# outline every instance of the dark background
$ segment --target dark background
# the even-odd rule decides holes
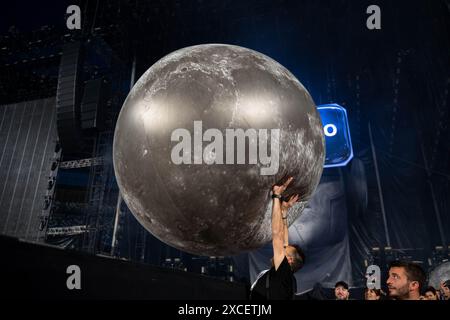
[[[136,60],[136,79],[161,57],[181,47],[204,43],[225,43],[239,45],[259,51],[273,58],[289,69],[306,87],[317,104],[338,103],[347,108],[355,157],[344,170],[347,186],[348,225],[353,273],[356,285],[363,285],[365,266],[371,263],[385,264],[389,260],[400,258],[419,262],[428,270],[447,259],[450,245],[450,208],[449,197],[450,159],[449,129],[450,45],[450,0],[381,1],[325,0],[294,1],[282,0],[214,1],[199,0],[187,1],[90,1],[77,2],[16,1],[3,4],[0,13],[0,105],[57,96],[59,69],[66,43],[81,43],[84,47],[83,61],[80,73],[80,89],[90,80],[102,78],[109,84],[103,96],[109,108],[101,126],[80,131],[81,147],[63,142],[61,161],[76,160],[93,157],[101,141],[108,145],[118,112],[129,89],[133,61]],[[112,226],[118,190],[110,166],[105,167],[103,198],[101,203],[91,201],[93,169],[59,170],[54,198],[43,228],[87,224],[96,234],[95,240],[84,235],[52,237],[44,234],[42,241],[68,248],[96,253],[111,253]],[[234,275],[228,268],[234,262],[228,258],[195,257],[166,246],[145,232],[122,204],[118,249],[114,255],[131,260],[199,272],[204,265],[211,275],[226,278]],[[82,30],[67,30],[65,10],[69,4],[79,4],[82,12]],[[381,7],[382,30],[367,30],[366,25],[366,8],[373,3]],[[245,272],[234,272],[240,280],[247,281]],[[374,152],[379,176],[377,181]],[[383,207],[386,219],[386,228],[383,220]]]

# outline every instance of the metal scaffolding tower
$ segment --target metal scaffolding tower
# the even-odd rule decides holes
[[[85,223],[87,231],[84,235],[83,244],[83,251],[84,251],[94,254],[98,251],[98,245],[101,231],[104,229],[104,216],[107,210],[103,205],[105,192],[109,176],[112,168],[111,161],[104,161],[102,165],[97,165],[91,166],[88,188],[88,196]],[[105,131],[100,133],[99,133],[96,141],[94,158],[106,157],[106,155],[110,149],[112,138],[112,131]]]

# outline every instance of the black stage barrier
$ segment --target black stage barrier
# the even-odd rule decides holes
[[[7,298],[34,299],[132,299],[209,300],[214,299],[235,300],[248,299],[248,288],[245,284],[225,281],[187,272],[134,263],[113,258],[91,255],[76,251],[64,250],[54,247],[25,242],[10,237],[0,236],[0,273],[2,277],[1,290]]]

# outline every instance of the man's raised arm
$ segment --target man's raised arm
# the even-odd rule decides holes
[[[284,245],[286,233],[285,229],[287,228],[283,220],[282,207],[282,194],[286,189],[293,179],[291,176],[285,183],[279,186],[275,185],[272,189],[273,193],[272,222],[272,240],[274,255],[274,266],[276,271],[285,257],[285,250]]]

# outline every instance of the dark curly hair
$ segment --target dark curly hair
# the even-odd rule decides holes
[[[296,248],[296,257],[295,257],[293,266],[291,266],[292,270],[294,273],[302,268],[305,262],[305,255],[303,251],[298,245],[294,244],[289,246]]]
[[[303,266],[305,262],[305,255],[303,251],[299,246],[294,244],[295,245],[289,244],[291,245],[287,245],[296,249],[296,254],[294,258],[294,262],[292,266],[291,264],[291,269],[293,272],[294,273],[301,269]],[[271,265],[274,266],[274,260],[272,256],[271,261]]]

